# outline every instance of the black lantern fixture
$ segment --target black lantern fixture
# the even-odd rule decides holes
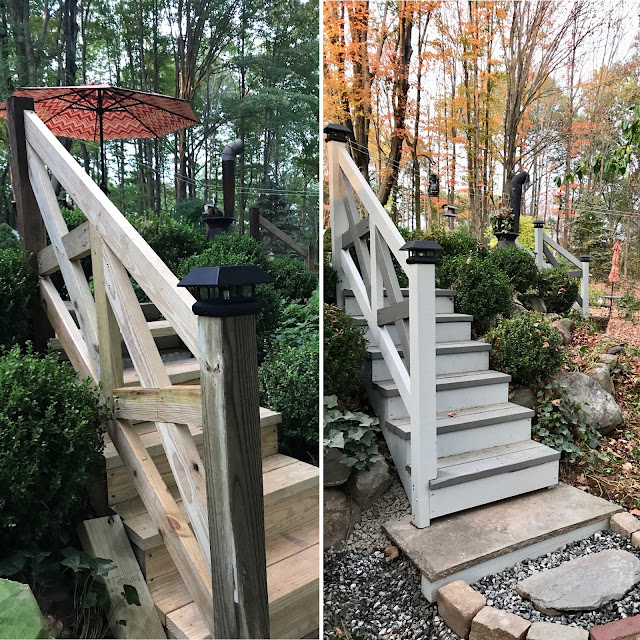
[[[262,307],[256,297],[256,285],[274,282],[274,278],[259,267],[254,265],[207,267],[193,269],[177,285],[181,287],[185,287],[197,298],[191,310],[197,315],[216,317],[224,317],[256,314]]]
[[[407,264],[436,264],[439,260],[440,253],[443,249],[436,241],[426,240],[415,240],[408,242],[399,249],[402,251],[409,251],[409,256],[407,259]]]
[[[438,197],[440,192],[440,186],[439,177],[434,173],[430,173],[429,178],[428,195],[431,197]]]
[[[206,226],[206,234],[207,240],[211,240],[219,234],[228,232],[230,225],[234,222],[235,218],[233,215],[229,216],[225,216],[223,212],[218,208],[216,203],[208,203],[204,205],[203,214],[203,221]]]
[[[459,208],[451,204],[445,204],[441,207],[443,211],[443,217],[448,218],[449,222],[449,229],[454,229],[454,222],[457,217],[457,209]]]

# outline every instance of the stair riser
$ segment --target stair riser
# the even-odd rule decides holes
[[[436,391],[436,412],[448,412],[463,409],[488,405],[506,403],[508,399],[508,382],[447,390]],[[376,389],[371,389],[369,395],[370,400],[381,422],[385,420],[391,420],[408,416],[408,412],[400,396],[384,397]]]
[[[387,429],[382,419],[381,421],[383,434],[388,447],[407,496],[411,499],[412,492],[411,477],[407,470],[407,466],[410,465],[410,442],[405,440]]]
[[[454,313],[454,301],[453,297],[437,296],[435,305],[436,313]],[[361,309],[355,297],[350,296],[345,298],[345,310],[349,315],[356,316],[362,315]],[[389,305],[388,299],[385,295],[384,300],[384,307]]]
[[[436,324],[436,342],[461,342],[471,340],[471,322],[441,322]],[[391,339],[393,340],[395,344],[399,344],[398,334],[395,325],[387,325]],[[368,327],[362,327],[365,331],[364,335],[372,345],[377,345],[377,342],[373,339]]]
[[[541,489],[554,486],[558,483],[558,462],[548,462],[510,473],[493,476],[457,485],[446,487],[430,492],[430,509],[431,519],[467,509]]]
[[[475,352],[440,355],[436,355],[436,375],[440,375],[488,370],[489,366],[489,354],[486,350],[482,352]],[[371,359],[371,379],[375,382],[383,380],[389,380],[392,376],[384,358]]]
[[[112,505],[135,498],[138,494],[129,471],[122,464],[107,470],[107,480],[109,504]],[[273,425],[268,427],[261,427],[262,451],[262,457],[264,458],[277,453],[277,429]],[[152,458],[168,488],[177,486],[168,461],[165,454],[162,453]],[[204,446],[201,435],[196,438],[198,452],[203,456]]]

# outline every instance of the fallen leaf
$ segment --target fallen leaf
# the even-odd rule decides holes
[[[450,417],[455,417],[457,414],[457,412],[453,411],[451,412],[449,412],[448,415]]]
[[[584,484],[586,483],[586,479],[584,474],[580,474],[576,477],[576,481],[580,484]]]
[[[393,545],[391,545],[386,548],[384,552],[384,556],[385,562],[389,563],[399,556],[399,548]]]
[[[633,465],[629,462],[627,462],[622,465],[622,469],[629,472],[633,470]]]
[[[635,516],[640,516],[640,510],[638,509],[632,509],[628,512],[631,514]]]
[[[577,488],[580,490],[585,491],[585,492],[588,491],[589,487],[584,485],[579,485]]]

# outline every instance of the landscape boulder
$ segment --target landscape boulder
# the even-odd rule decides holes
[[[343,455],[343,451],[336,448],[330,448],[323,456],[324,467],[323,468],[323,481],[324,487],[336,487],[346,483],[354,469],[340,462]]]
[[[536,393],[529,387],[522,386],[514,389],[511,393],[509,400],[513,403],[531,409],[535,409],[537,402]]]
[[[618,362],[618,357],[612,354],[604,353],[605,354],[600,354],[597,358],[598,361],[606,366],[610,369],[615,367]]]
[[[578,413],[578,419],[593,427],[605,436],[623,423],[623,416],[621,410],[610,393],[606,392],[598,382],[585,374],[578,372],[561,372],[554,377],[554,381],[568,385],[568,389],[563,390],[563,394],[567,394],[567,399],[580,405]]]
[[[608,367],[604,366],[602,367],[598,367],[591,373],[590,377],[600,384],[603,389],[613,396],[614,396],[615,392],[615,387],[610,373]]]
[[[558,567],[533,574],[516,585],[516,591],[522,597],[530,600],[537,610],[548,615],[560,615],[566,612],[589,611],[597,610],[608,603],[619,600],[640,581],[640,559],[628,551],[611,549],[576,558],[562,564]]]
[[[361,513],[358,505],[341,491],[337,489],[326,489],[323,495],[323,520],[324,528],[323,537],[324,549],[326,550],[333,546],[337,546],[347,538],[356,523],[359,523],[361,519]]]
[[[383,460],[378,460],[370,469],[366,470],[356,471],[351,477],[348,484],[350,494],[352,499],[362,508],[367,508],[383,495],[391,485],[392,479],[388,464]]]
[[[536,297],[531,297],[529,303],[532,311],[540,313],[546,314],[547,310],[546,306],[542,298]]]
[[[620,344],[610,347],[607,351],[607,353],[611,355],[616,355],[621,353],[624,352],[624,345]]]
[[[566,319],[560,319],[552,322],[551,327],[558,331],[562,337],[563,343],[565,345],[569,345],[572,340],[572,332],[564,321]]]

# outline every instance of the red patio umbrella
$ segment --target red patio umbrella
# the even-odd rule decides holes
[[[101,188],[106,192],[106,178],[103,140],[162,137],[177,130],[201,123],[187,100],[157,94],[121,88],[103,84],[79,86],[19,88],[12,95],[33,98],[35,112],[55,135],[91,141],[100,141],[102,179]],[[0,116],[6,117],[6,107],[3,102],[0,106]]]

